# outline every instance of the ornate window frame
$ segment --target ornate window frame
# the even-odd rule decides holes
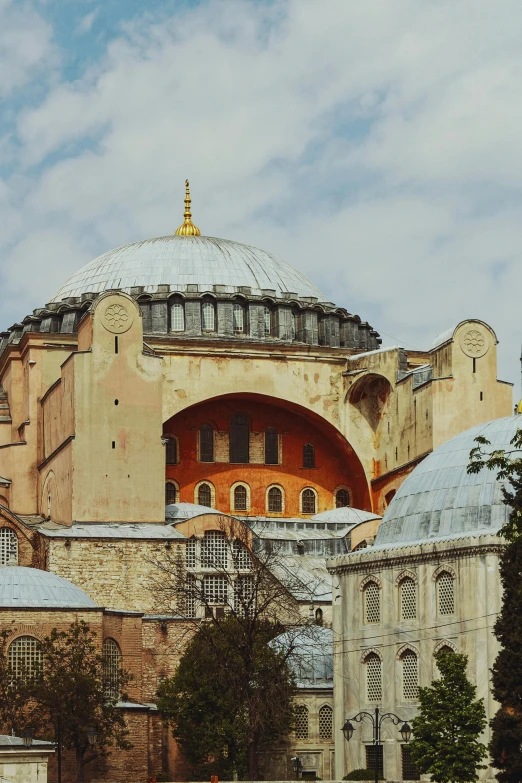
[[[215,509],[215,488],[213,484],[210,480],[204,479],[197,482],[194,488],[194,503],[197,505],[201,505],[198,498],[199,494],[199,489],[203,484],[207,484],[210,488],[211,499],[211,503],[210,507]]]
[[[301,514],[308,516],[312,516],[318,513],[318,493],[316,489],[310,486],[307,486],[302,488],[300,492],[299,503],[299,509]],[[303,510],[303,496],[305,491],[313,491],[315,498],[315,507],[313,511],[308,512]]]
[[[276,483],[272,483],[266,488],[265,499],[265,506],[267,513],[272,514],[281,514],[285,512],[285,491],[283,486]],[[281,499],[282,503],[281,507],[281,511],[269,511],[269,491],[272,489],[278,489],[281,493]]]

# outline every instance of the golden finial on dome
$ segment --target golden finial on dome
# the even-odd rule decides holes
[[[184,218],[184,223],[175,231],[175,235],[186,236],[198,236],[201,234],[200,230],[192,221],[190,207],[191,201],[188,178],[185,182],[186,189]]]

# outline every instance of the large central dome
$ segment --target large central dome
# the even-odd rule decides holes
[[[99,294],[110,289],[116,289],[131,293],[131,288],[142,287],[145,292],[154,293],[160,285],[168,285],[172,291],[195,290],[191,286],[196,285],[199,291],[212,290],[214,286],[224,286],[223,293],[234,293],[240,287],[249,287],[252,294],[258,295],[267,290],[274,291],[276,296],[290,292],[300,297],[313,297],[326,302],[325,295],[302,274],[284,262],[260,249],[231,241],[211,237],[170,235],[131,244],[112,250],[100,256],[72,275],[60,289],[51,301],[57,302],[69,297],[78,297],[86,293]]]

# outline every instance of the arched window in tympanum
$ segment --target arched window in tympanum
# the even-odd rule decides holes
[[[274,513],[281,513],[283,509],[283,497],[282,490],[278,487],[271,487],[268,491],[268,511]]]
[[[275,465],[279,463],[279,442],[278,433],[276,429],[272,427],[268,427],[265,432],[265,464],[270,465]]]
[[[10,527],[2,527],[0,530],[0,566],[6,565],[9,563],[18,563],[18,538],[15,532]]]
[[[233,495],[234,511],[246,511],[248,508],[248,495],[247,488],[243,485],[237,485],[233,491]]]
[[[418,660],[417,656],[413,650],[408,649],[401,655],[402,675],[402,682],[403,700],[416,700],[418,697]]]
[[[449,615],[454,614],[455,609],[454,602],[454,578],[452,574],[447,571],[442,571],[437,578],[436,584],[437,586],[437,591],[438,611],[440,615]]]
[[[166,464],[170,465],[178,463],[178,443],[176,437],[168,437],[166,444]]]
[[[319,709],[319,738],[325,740],[331,740],[333,736],[333,710],[329,705],[325,705]]]
[[[304,514],[316,514],[316,495],[313,489],[308,488],[303,490],[301,497],[301,512]]]
[[[211,488],[209,484],[204,482],[199,485],[198,490],[198,504],[203,506],[212,507],[212,492]]]
[[[295,736],[297,740],[304,740],[308,739],[309,733],[309,713],[307,707],[303,705],[299,705],[296,710],[295,717]]]
[[[106,638],[103,643],[103,665],[104,689],[106,697],[113,700],[117,700],[120,695],[121,652],[119,646],[115,640],[111,638]]]
[[[315,449],[313,444],[308,443],[303,446],[303,467],[310,468],[315,468]]]
[[[201,425],[199,432],[199,460],[202,462],[214,462],[214,430],[212,426],[208,424]]]
[[[399,588],[400,590],[401,618],[402,620],[415,619],[417,615],[417,587],[415,581],[411,577],[407,577],[401,580]]]
[[[41,673],[43,664],[43,657],[41,643],[37,638],[29,635],[24,635],[15,639],[10,645],[8,649],[7,661],[9,670],[12,676],[25,682],[31,681]]]
[[[349,507],[350,505],[350,495],[348,489],[341,488],[336,491],[335,496],[335,502],[336,508]]]
[[[247,464],[249,461],[249,422],[247,416],[241,413],[236,413],[231,417],[230,424],[229,449],[229,458],[231,463],[240,464]]]
[[[366,670],[366,682],[367,700],[370,702],[378,702],[382,700],[382,661],[376,653],[370,653],[366,658],[364,662]]]
[[[176,485],[172,482],[166,482],[165,489],[165,501],[166,505],[175,504],[177,501],[177,489]]]

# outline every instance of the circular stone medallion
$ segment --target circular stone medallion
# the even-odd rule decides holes
[[[127,306],[119,302],[113,302],[107,306],[103,315],[103,325],[110,332],[118,334],[126,332],[131,326],[133,322],[133,315]]]
[[[489,337],[485,330],[478,326],[474,326],[461,333],[460,340],[460,344],[463,351],[466,355],[472,358],[478,358],[485,355],[489,348]]]

